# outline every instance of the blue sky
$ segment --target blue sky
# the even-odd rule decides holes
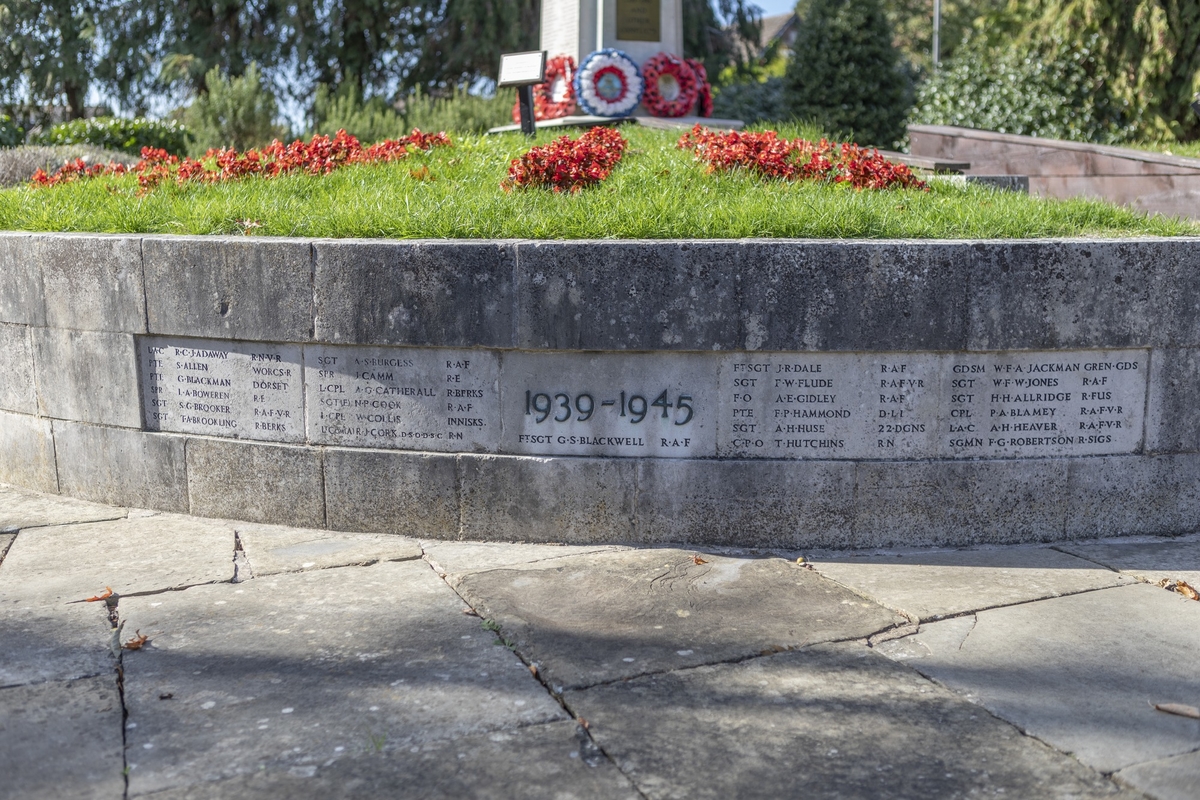
[[[764,16],[769,16],[792,11],[794,8],[796,0],[753,0],[754,4],[761,8]]]

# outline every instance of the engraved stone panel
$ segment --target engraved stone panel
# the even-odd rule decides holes
[[[500,433],[499,404],[499,361],[495,351],[390,347],[308,346],[305,350],[306,392],[309,440],[314,443],[379,448],[457,452],[495,452]]]
[[[533,454],[654,457],[713,457],[716,453],[717,405],[715,401],[719,358],[710,354],[646,353],[511,353],[503,355],[501,375],[504,430],[501,448],[506,453]]]
[[[625,41],[636,41],[657,42],[661,41],[661,0],[616,0],[616,38]]]
[[[301,346],[169,337],[141,337],[138,345],[146,430],[191,433],[279,442],[303,442],[305,437]]]

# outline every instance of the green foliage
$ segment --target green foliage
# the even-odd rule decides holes
[[[417,66],[404,82],[408,86],[430,86],[459,87],[467,85],[479,77],[496,78],[501,53],[537,49],[540,17],[540,3],[536,0],[446,0],[443,13],[430,27],[424,38]]]
[[[858,144],[891,147],[905,136],[904,121],[909,105],[910,85],[901,67],[880,0],[811,0],[800,26],[785,79],[785,97],[791,116],[812,120],[826,130],[847,132]]]
[[[356,84],[347,81],[334,93],[326,85],[319,85],[314,102],[314,133],[332,135],[343,129],[365,143],[373,143],[405,134],[403,118],[380,97],[371,98],[365,103],[360,101]]]
[[[1133,137],[1136,127],[1100,73],[1092,41],[1084,44],[1058,41],[1045,56],[1019,47],[994,48],[982,37],[969,40],[942,70],[919,88],[911,122],[952,125],[1010,133],[1097,143],[1121,143]]]
[[[740,119],[748,123],[753,123],[766,120],[784,120],[791,116],[784,98],[784,80],[779,77],[769,77],[761,82],[755,80],[739,83],[734,83],[714,90],[713,105],[713,117],[725,119]]]
[[[185,154],[190,133],[176,121],[159,121],[142,118],[128,119],[112,117],[97,117],[90,119],[82,119],[56,125],[35,137],[31,143],[52,146],[78,144],[89,144],[138,156],[143,147],[162,148],[173,154]]]
[[[8,115],[0,114],[0,148],[9,148],[16,147],[24,143],[25,139],[25,133],[23,128],[19,125]]]
[[[404,131],[411,131],[414,127],[426,132],[448,131],[462,133],[483,133],[489,128],[512,123],[511,111],[516,99],[512,89],[498,91],[494,98],[470,94],[462,90],[454,90],[449,97],[434,97],[423,93],[418,89],[405,100]]]
[[[98,4],[91,0],[6,0],[0,7],[0,101],[9,106],[21,105],[34,116],[40,116],[44,105],[63,105],[69,119],[83,115],[85,99],[97,61],[93,46],[97,31]]]
[[[212,68],[204,78],[209,90],[197,95],[190,106],[182,111],[182,119],[195,138],[189,150],[194,154],[201,154],[211,148],[230,148],[241,150],[264,146],[277,138],[286,138],[287,130],[276,124],[278,109],[274,94],[265,86],[256,64],[250,63],[243,76],[231,78],[218,67]]]
[[[746,68],[757,54],[748,53],[744,43],[757,43],[761,35],[761,15],[757,6],[746,0],[681,0],[683,31],[683,55],[702,61],[710,79],[717,79],[725,67]]]
[[[884,0],[885,11],[894,35],[893,40],[905,59],[920,73],[927,75],[933,71],[932,36],[933,0]],[[952,58],[960,45],[966,40],[976,19],[986,14],[1003,10],[1011,0],[940,0],[941,19],[939,50],[942,61]]]

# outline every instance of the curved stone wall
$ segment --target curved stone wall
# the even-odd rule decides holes
[[[109,503],[263,522],[446,538],[848,547],[1049,540],[1102,535],[1187,532],[1200,528],[1200,240],[1065,240],[988,242],[698,241],[674,242],[416,242],[0,233],[0,482]]]

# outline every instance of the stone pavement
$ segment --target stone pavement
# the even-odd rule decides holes
[[[1200,583],[1200,538],[1136,539],[951,550],[797,554],[747,551],[453,542],[276,527],[102,506],[0,487],[0,799],[153,798],[160,800],[326,798],[1109,798],[1200,798],[1200,719],[1156,711],[1153,703],[1200,707],[1200,603],[1156,585],[1162,579]]]

